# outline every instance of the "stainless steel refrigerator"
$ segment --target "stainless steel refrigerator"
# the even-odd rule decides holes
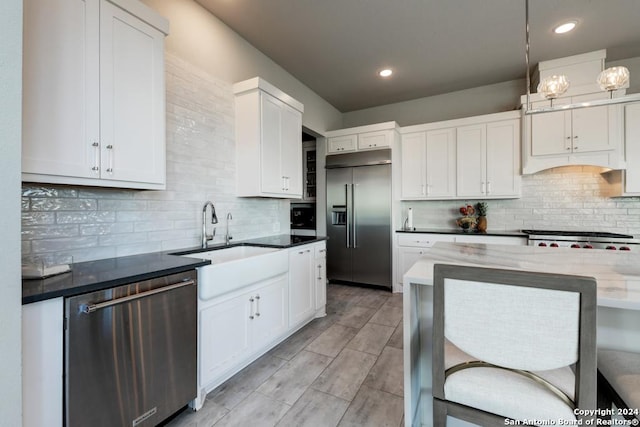
[[[327,278],[333,281],[350,282],[392,288],[391,269],[391,150],[387,149],[328,156],[326,160],[327,203]]]

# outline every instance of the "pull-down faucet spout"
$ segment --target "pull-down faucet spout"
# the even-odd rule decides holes
[[[203,206],[202,215],[202,248],[206,249],[209,241],[213,240],[216,230],[214,226],[211,234],[207,234],[206,229],[206,211],[208,206],[211,206],[211,224],[217,224],[218,220],[215,211],[215,207],[211,201],[207,201]]]
[[[225,238],[225,241],[226,245],[229,245],[232,238],[232,237],[230,234],[230,228],[229,221],[233,218],[231,213],[228,213],[226,217],[227,227]]]

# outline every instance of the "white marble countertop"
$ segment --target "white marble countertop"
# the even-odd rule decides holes
[[[598,282],[598,306],[635,310],[640,310],[640,253],[611,251],[595,249],[552,248],[546,247],[501,245],[491,244],[470,244],[438,242],[425,253],[404,276],[404,282],[422,285],[432,285],[433,265],[438,263],[471,265],[496,268],[536,271],[594,277]]]

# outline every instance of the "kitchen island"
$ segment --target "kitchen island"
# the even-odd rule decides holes
[[[404,310],[405,422],[407,426],[418,425],[432,425],[432,398],[431,389],[432,349],[431,345],[433,313],[433,264],[451,264],[588,276],[596,278],[598,288],[597,336],[598,347],[640,352],[640,271],[640,254],[609,251],[604,250],[475,244],[437,242],[404,276]]]

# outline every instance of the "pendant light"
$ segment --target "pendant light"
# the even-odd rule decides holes
[[[556,111],[576,109],[597,106],[620,104],[640,101],[640,94],[629,95],[613,98],[613,91],[629,86],[629,70],[625,67],[620,66],[608,68],[600,73],[596,80],[602,90],[610,93],[609,99],[605,99],[557,106],[553,106],[553,100],[565,93],[569,87],[570,83],[565,75],[554,75],[544,78],[539,84],[536,91],[552,102],[549,107],[532,108],[530,88],[531,84],[530,75],[530,36],[529,13],[529,0],[525,0],[525,50],[526,72],[526,105],[523,106],[524,114],[529,115]]]

